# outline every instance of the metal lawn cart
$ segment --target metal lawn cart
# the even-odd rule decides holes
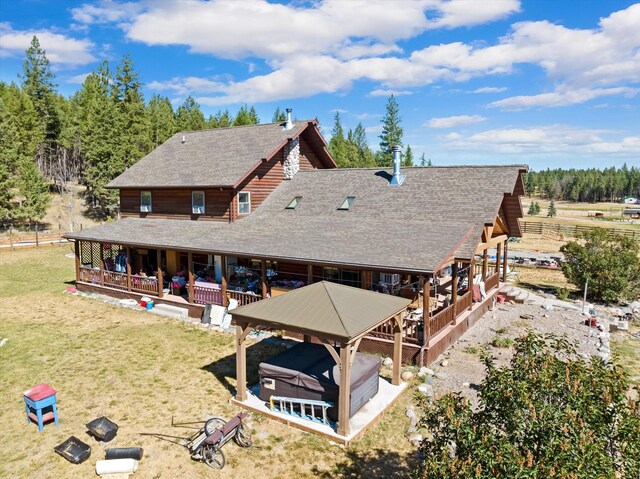
[[[247,427],[243,425],[243,420],[249,413],[243,412],[235,416],[227,422],[220,418],[212,418],[206,421],[202,432],[187,445],[193,460],[202,460],[209,466],[215,469],[222,469],[226,462],[222,447],[233,438],[239,446],[246,448],[251,447],[252,441]]]
[[[182,446],[188,449],[193,460],[203,461],[210,467],[216,469],[222,469],[226,462],[222,447],[233,438],[239,446],[246,448],[251,447],[252,443],[249,429],[243,424],[243,420],[249,415],[246,411],[238,414],[228,421],[218,417],[211,418],[206,421],[199,421],[184,423],[176,423],[172,422],[172,426],[185,426],[191,424],[204,423],[204,427],[199,428],[196,434],[187,438],[155,433],[142,433],[146,435],[150,435]]]

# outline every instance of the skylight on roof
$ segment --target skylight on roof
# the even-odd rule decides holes
[[[351,206],[354,202],[356,198],[355,196],[347,196],[343,203],[341,205],[338,209],[339,210],[349,210]]]
[[[285,209],[295,209],[303,198],[302,196],[295,196],[291,201],[286,207]]]

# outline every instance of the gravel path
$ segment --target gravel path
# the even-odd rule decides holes
[[[497,305],[494,311],[490,311],[472,327],[449,349],[435,361],[431,367],[435,373],[432,382],[435,396],[439,397],[451,391],[459,391],[477,403],[476,387],[485,376],[485,368],[480,359],[481,351],[486,350],[495,357],[499,366],[509,364],[513,351],[511,345],[513,340],[530,330],[542,334],[553,333],[566,336],[570,342],[578,344],[579,353],[586,357],[599,354],[600,340],[598,331],[583,324],[585,318],[579,311],[554,308],[549,312],[539,305],[506,303],[502,305]]]

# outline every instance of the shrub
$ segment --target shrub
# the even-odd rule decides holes
[[[420,443],[422,461],[413,476],[428,479],[505,478],[562,478],[589,479],[599,477],[637,479],[640,469],[640,400],[627,398],[628,382],[623,370],[596,357],[589,364],[578,357],[575,348],[565,340],[554,336],[543,337],[531,333],[516,340],[515,352],[509,367],[497,368],[492,358],[484,357],[488,375],[479,387],[479,408],[474,411],[469,401],[458,393],[451,393],[433,404],[424,398],[420,399],[424,414],[419,425],[428,428],[432,436]]]
[[[559,288],[556,288],[556,295],[558,299],[563,300],[563,301],[568,299],[570,294],[569,289],[561,287],[557,287]]]
[[[561,247],[561,252],[565,255],[565,260],[562,264],[562,270],[568,280],[582,290],[588,279],[588,297],[598,301],[611,302],[624,298],[632,298],[640,293],[640,244],[631,238],[615,234],[600,228],[596,228],[582,234],[578,241],[571,241]]]

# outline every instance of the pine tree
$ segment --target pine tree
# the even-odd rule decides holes
[[[61,128],[59,113],[56,108],[55,94],[54,91],[57,86],[54,81],[54,74],[51,72],[45,50],[41,48],[40,44],[36,36],[33,36],[30,46],[26,51],[26,57],[23,66],[23,73],[22,79],[24,92],[28,95],[36,110],[41,128],[47,141],[54,141],[58,138]]]
[[[551,200],[548,209],[547,213],[547,217],[554,217],[558,214],[557,213],[554,200],[552,198]]]
[[[403,130],[400,125],[401,121],[399,114],[399,106],[394,96],[392,94],[387,101],[386,109],[386,113],[384,117],[381,121],[383,125],[383,130],[380,136],[380,148],[378,158],[378,166],[386,167],[391,166],[393,161],[392,156],[392,146],[403,146]]]
[[[414,166],[413,163],[413,153],[409,144],[407,146],[403,156],[402,162],[402,166],[405,166],[409,167]]]
[[[119,114],[117,124],[120,138],[118,155],[122,158],[125,168],[127,168],[136,162],[151,150],[151,143],[149,139],[149,123],[144,100],[141,90],[141,84],[138,78],[138,74],[133,70],[133,63],[129,55],[125,55],[121,64],[117,68],[114,80],[112,97],[116,103]]]
[[[231,126],[233,122],[230,114],[228,110],[223,111],[218,111],[215,116],[210,116],[208,123],[208,128],[226,128]]]
[[[85,168],[83,172],[83,180],[87,187],[87,195],[91,205],[98,214],[105,216],[110,216],[114,214],[118,205],[118,196],[117,191],[105,189],[106,184],[125,170],[125,162],[123,157],[120,153],[120,137],[121,131],[118,123],[120,116],[117,103],[113,97],[113,80],[108,62],[104,61],[99,67],[97,73],[92,73],[85,79],[79,100],[83,111],[80,125],[81,147],[81,153],[85,160]]]
[[[12,117],[5,105],[2,95],[0,95],[0,222],[9,221],[13,220],[16,214],[15,208],[12,200],[16,193],[16,186],[17,166],[19,163],[19,149],[20,143],[16,140],[17,134],[17,130]]]
[[[527,214],[533,216],[537,214],[535,206],[535,202],[532,201],[530,204]]]
[[[272,123],[281,123],[286,121],[286,112],[279,109],[281,108],[277,107],[276,106],[272,119]]]
[[[50,201],[49,186],[42,176],[35,162],[30,158],[23,158],[19,167],[19,188],[20,194],[23,198],[19,210],[19,216],[30,221],[43,218],[45,214]]]
[[[352,139],[354,145],[355,145],[357,154],[356,161],[351,162],[353,167],[375,167],[375,157],[369,146],[366,135],[366,131],[362,124],[359,122],[353,132]]]
[[[176,113],[176,120],[178,131],[196,131],[206,129],[206,124],[205,119],[199,105],[192,96],[188,96],[183,103],[178,109]]]
[[[245,103],[239,110],[233,122],[233,126],[238,126],[258,124],[259,120],[257,114],[254,107],[249,108]]]
[[[154,94],[149,102],[147,109],[147,115],[149,119],[149,129],[150,141],[154,148],[160,145],[176,132],[176,125],[173,108],[168,98]]]
[[[332,132],[332,136],[329,142],[329,150],[336,163],[339,168],[343,168],[348,167],[347,146],[344,134],[344,130],[341,121],[339,112],[336,112],[334,119],[334,126]]]

